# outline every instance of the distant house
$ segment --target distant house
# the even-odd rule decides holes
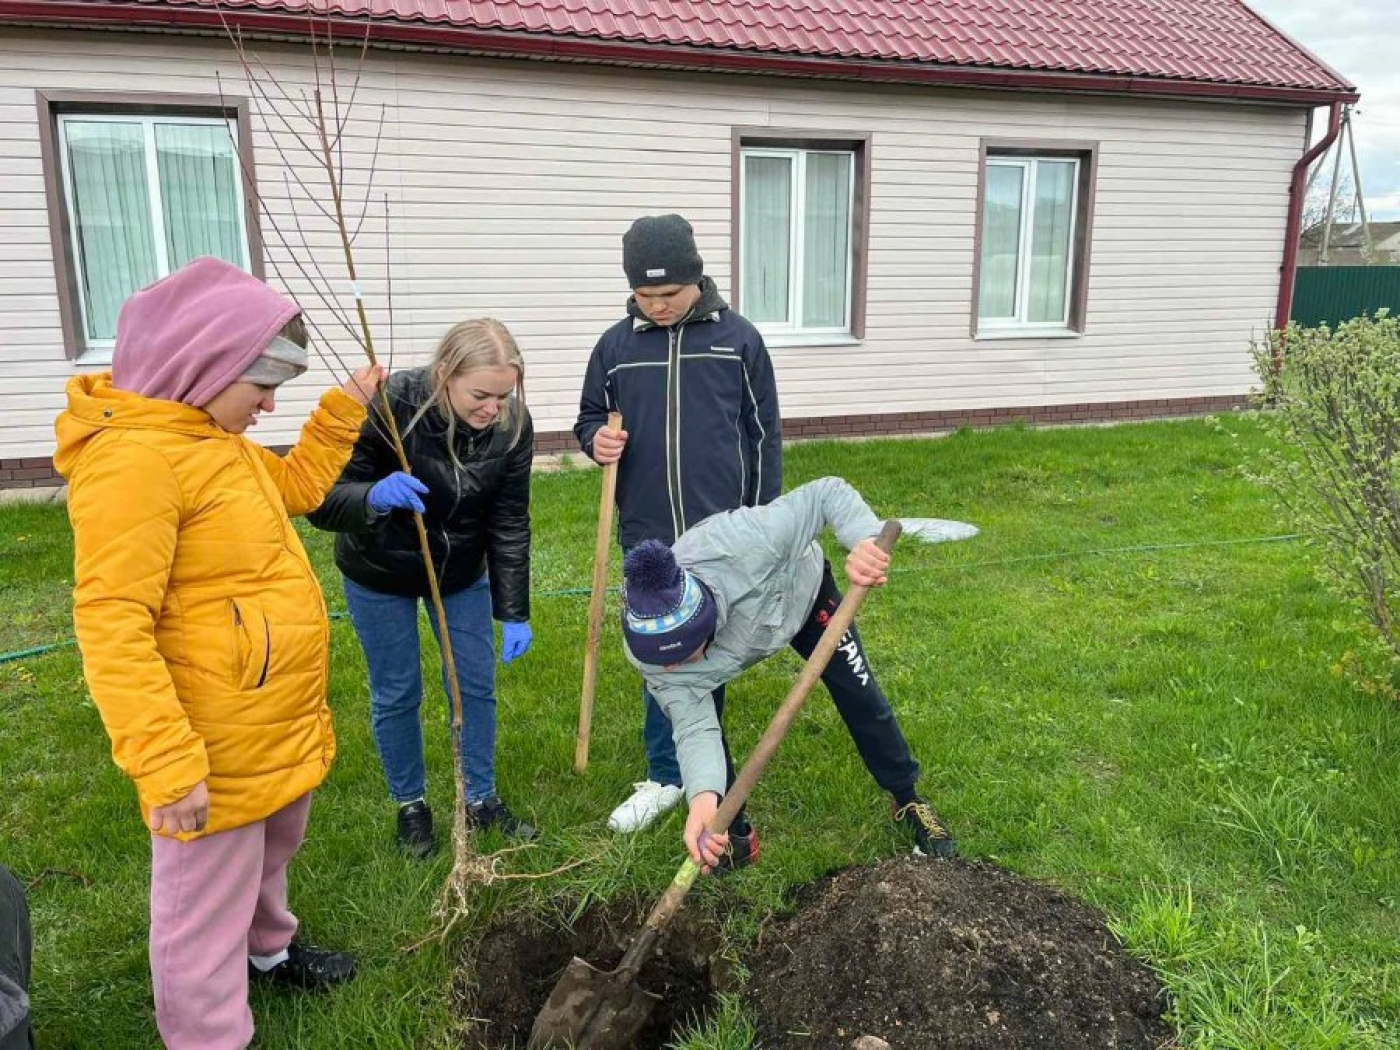
[[[1400,265],[1400,222],[1370,222],[1369,227],[1370,251],[1367,250],[1367,232],[1360,223],[1334,224],[1327,236],[1327,265],[1337,266]],[[1298,262],[1299,266],[1316,266],[1321,264],[1321,253],[1325,230],[1324,224],[1318,224],[1302,232]]]
[[[0,0],[0,400],[0,487],[51,484],[52,424],[67,377],[109,361],[117,307],[127,293],[198,253],[215,253],[288,286],[331,336],[335,328],[303,273],[326,272],[341,305],[351,302],[336,243],[292,177],[313,174],[287,128],[326,62],[308,46],[308,5],[338,36],[342,78],[368,42],[342,157],[353,193],[363,194],[377,141],[376,181],[361,240],[362,294],[397,365],[420,361],[454,320],[492,314],[515,330],[527,354],[529,396],[544,449],[567,449],[585,360],[597,335],[623,312],[620,234],[637,215],[680,210],[694,222],[708,269],[734,305],[759,324],[772,347],[788,435],[895,433],[1018,419],[1056,421],[1192,413],[1236,405],[1252,382],[1247,342],[1287,313],[1304,155],[1313,111],[1357,99],[1353,86],[1236,0],[898,0],[715,0],[703,4],[634,0]],[[262,440],[288,441],[327,373],[296,381]],[[265,64],[250,90],[225,31],[236,27]],[[239,167],[253,175],[268,213],[259,215]],[[390,337],[385,261],[392,264],[394,316]],[[280,83],[292,101],[260,97]]]

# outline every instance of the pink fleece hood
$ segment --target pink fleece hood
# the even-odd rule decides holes
[[[113,387],[149,397],[202,407],[241,375],[263,353],[284,325],[301,311],[297,304],[255,277],[219,259],[204,256],[131,296],[120,309],[112,367]]]

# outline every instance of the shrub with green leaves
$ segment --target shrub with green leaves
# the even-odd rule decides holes
[[[1254,347],[1256,370],[1265,383],[1260,399],[1265,424],[1280,441],[1276,449],[1257,455],[1252,473],[1276,493],[1298,529],[1314,539],[1321,578],[1345,600],[1356,603],[1378,632],[1374,647],[1388,659],[1393,673],[1400,658],[1400,494],[1396,494],[1400,459],[1400,320],[1380,312],[1374,317],[1361,317],[1331,329],[1290,327]]]

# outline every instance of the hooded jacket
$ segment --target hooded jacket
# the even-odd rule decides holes
[[[17,1039],[23,1037],[23,1043],[15,1044],[27,1047],[31,1045],[28,1034],[29,998],[24,989],[7,977],[4,973],[0,973],[0,1045],[12,1035]]]
[[[711,694],[747,668],[787,646],[811,615],[823,574],[824,557],[816,540],[829,525],[846,550],[879,534],[882,523],[854,488],[840,478],[826,477],[803,485],[765,506],[739,509],[709,518],[683,534],[672,547],[677,563],[703,581],[715,600],[717,619],[714,637],[703,658],[668,671],[638,662],[628,649],[626,655],[643,676],[649,689],[670,720],[687,798],[708,790],[723,796],[727,783],[721,729]]]
[[[32,935],[23,887],[8,868],[0,863],[0,1048],[32,1050],[33,1045],[29,1021],[30,1004],[26,989],[30,979],[32,944]]]
[[[604,332],[589,360],[574,432],[582,450],[591,456],[594,436],[612,410],[621,412],[628,440],[618,467],[617,492],[620,543],[628,549],[648,538],[670,543],[692,525],[715,513],[770,502],[781,492],[781,427],[773,368],[761,335],[751,323],[730,309],[709,277],[704,277],[699,300],[685,318],[671,326],[659,326],[645,318],[633,297],[628,304],[628,317]]]
[[[500,425],[477,431],[462,422],[455,427],[456,462],[448,451],[446,422],[435,409],[426,412],[410,430],[409,425],[431,395],[427,368],[395,372],[385,388],[415,477],[426,485],[424,520],[441,591],[452,595],[472,585],[489,567],[494,618],[505,623],[530,620],[529,583],[530,543],[529,489],[533,450],[533,424],[523,404],[514,407],[524,413],[522,433],[512,447],[510,430]],[[350,461],[321,508],[309,518],[319,528],[336,532],[336,565],[352,582],[381,593],[425,599],[430,592],[414,517],[405,510],[376,515],[368,506],[368,493],[375,482],[402,468],[381,424],[372,419],[364,424]]]
[[[68,512],[75,536],[74,619],[88,687],[111,739],[114,761],[136,784],[143,816],[188,794],[203,779],[211,802],[205,835],[263,820],[321,783],[336,750],[327,698],[328,622],[320,586],[288,516],[308,513],[320,503],[348,458],[365,409],[339,390],[327,392],[285,458],[219,427],[203,409],[114,389],[108,374],[76,376],[67,386],[68,409],[58,417],[56,467],[69,482]]]

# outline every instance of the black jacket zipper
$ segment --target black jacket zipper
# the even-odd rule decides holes
[[[441,563],[438,567],[438,578],[441,583],[446,577],[446,568],[451,555],[451,545],[449,524],[454,518],[462,498],[461,479],[462,470],[449,454],[448,460],[452,470],[454,485],[454,501],[440,528],[444,544],[444,551]],[[466,456],[467,462],[473,457],[475,449],[475,437],[469,431],[466,438],[467,451]]]

